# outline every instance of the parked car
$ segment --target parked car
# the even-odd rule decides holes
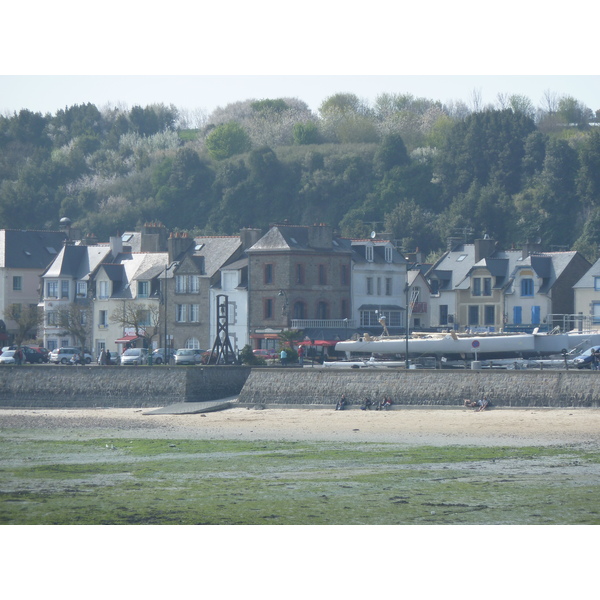
[[[279,358],[279,354],[277,351],[269,349],[255,349],[254,351],[253,349],[253,354],[258,357],[266,359],[277,359]]]
[[[15,364],[16,362],[14,358],[14,354],[17,350],[3,350],[1,355],[0,356],[0,364]]]
[[[592,368],[592,351],[600,351],[600,346],[593,346],[588,349],[573,360],[573,365],[579,369],[588,368]]]
[[[122,355],[119,363],[123,366],[130,365],[139,365],[146,364],[148,359],[148,350],[145,348],[128,348]]]
[[[81,349],[74,347],[63,347],[54,350],[50,352],[49,358],[49,362],[57,364],[69,364],[73,356],[81,353]],[[92,356],[86,351],[84,351],[84,359],[86,364],[90,364],[92,360]]]
[[[207,350],[195,349],[178,349],[175,354],[175,365],[195,365],[200,363],[202,358],[202,354]]]
[[[24,357],[24,361],[33,364],[40,364],[47,361],[47,357],[37,348],[32,347],[28,346],[22,346],[21,350],[22,350]]]
[[[152,355],[154,364],[163,364],[165,361],[165,348],[158,348],[153,351]],[[173,350],[169,350],[170,354],[169,359],[169,363],[172,363],[174,358],[175,354]]]
[[[40,353],[42,356],[42,362],[47,363],[49,359],[49,352],[46,348],[38,346],[33,346],[29,345],[28,348],[35,351]]]

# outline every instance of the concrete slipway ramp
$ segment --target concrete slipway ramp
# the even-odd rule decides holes
[[[223,410],[229,408],[237,400],[237,396],[217,400],[193,402],[182,402],[176,403],[160,408],[142,413],[143,415],[194,414]]]

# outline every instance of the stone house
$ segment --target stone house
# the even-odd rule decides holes
[[[14,304],[23,307],[29,306],[34,307],[38,306],[40,297],[40,277],[49,264],[55,259],[63,246],[66,236],[65,232],[53,231],[37,231],[0,229],[0,317],[4,326],[0,328],[0,345],[10,344],[17,330],[17,323],[6,318],[5,313],[9,306]],[[32,336],[36,335],[36,331],[32,331]]]
[[[248,250],[248,329],[253,348],[278,348],[278,334],[287,330],[302,330],[306,339],[331,339],[346,332],[348,320],[352,318],[351,292],[351,261],[352,251],[348,244],[333,236],[333,229],[328,225],[294,226],[286,224],[276,224]]]

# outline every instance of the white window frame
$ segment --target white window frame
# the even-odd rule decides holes
[[[200,305],[198,304],[190,304],[188,310],[188,321],[191,322],[195,323],[199,323],[200,319]]]
[[[176,322],[180,323],[184,323],[187,322],[187,305],[185,304],[176,304]]]

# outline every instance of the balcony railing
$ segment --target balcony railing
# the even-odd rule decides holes
[[[291,325],[292,329],[318,328],[321,329],[347,328],[349,329],[356,328],[356,321],[349,319],[329,319],[325,320],[315,319],[291,319]]]
[[[415,302],[413,306],[412,311],[414,313],[421,313],[419,314],[427,313],[427,303],[425,302]]]

